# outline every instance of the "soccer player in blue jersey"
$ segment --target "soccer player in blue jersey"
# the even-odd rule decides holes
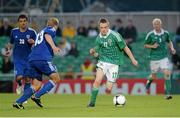
[[[22,14],[18,16],[18,25],[20,25],[16,28],[12,29],[10,39],[10,43],[8,43],[8,51],[10,51],[12,47],[13,49],[13,59],[15,70],[15,75],[16,81],[18,84],[16,91],[18,95],[19,94],[22,92],[22,85],[21,81],[23,77],[23,73],[26,67],[28,61],[28,57],[31,51],[31,48],[32,46],[35,42],[36,37],[36,33],[33,29],[28,27],[28,17],[26,15]],[[30,86],[30,84],[27,80],[24,87],[24,89],[25,89]]]
[[[16,101],[13,105],[14,108],[20,109],[24,109],[23,105],[22,105],[24,101],[25,101],[31,97],[31,98],[39,107],[43,107],[40,100],[40,97],[50,91],[55,85],[59,80],[60,78],[56,68],[51,62],[54,55],[54,54],[58,54],[60,51],[60,50],[55,44],[55,38],[57,27],[58,29],[59,22],[57,18],[50,18],[47,22],[47,27],[46,27],[39,33],[38,34],[36,39],[35,44],[29,57],[29,66],[25,72],[24,75],[29,78],[33,78],[32,85],[24,91],[24,94],[18,99]],[[50,79],[41,89],[42,82],[42,74],[48,75]]]

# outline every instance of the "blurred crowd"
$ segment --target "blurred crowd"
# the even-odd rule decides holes
[[[70,55],[75,57],[76,59],[80,54],[78,49],[78,45],[74,39],[75,36],[89,37],[93,37],[95,38],[98,34],[98,26],[96,22],[97,21],[90,20],[88,24],[85,25],[83,21],[80,21],[80,25],[77,27],[74,26],[71,21],[67,21],[63,27],[59,26],[58,30],[57,31],[57,37],[60,37],[60,41],[57,44],[61,49],[64,52],[63,56],[67,56]],[[126,43],[131,50],[131,44],[137,41],[138,33],[136,26],[134,24],[132,19],[128,19],[128,20],[123,22],[120,18],[114,21],[114,23],[111,23],[111,29],[116,31],[121,34],[124,39],[125,39]],[[174,46],[177,52],[177,54],[172,56],[172,61],[174,65],[174,68],[180,70],[180,25],[177,29],[173,40]],[[4,53],[6,49],[6,47],[0,47],[1,49],[1,55],[2,59],[0,69],[2,73],[9,73],[13,71],[13,62],[11,57]],[[95,76],[91,74],[90,73],[94,72],[95,68],[95,63],[88,59],[86,59],[82,64],[80,68],[81,68],[81,73],[79,76],[85,79],[91,79]],[[0,22],[0,37],[10,37],[11,30],[17,25],[12,25],[12,23],[10,23],[9,19],[5,18]],[[65,75],[66,78],[72,79],[74,78],[74,74],[72,66],[68,66],[68,71]],[[39,31],[39,27],[38,25],[35,21],[31,21],[30,26],[38,32]],[[125,27],[124,22],[126,22],[126,26]]]

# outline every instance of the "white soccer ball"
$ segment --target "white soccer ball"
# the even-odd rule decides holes
[[[126,99],[124,95],[120,94],[116,95],[115,95],[113,99],[113,102],[115,106],[124,106],[126,103]]]

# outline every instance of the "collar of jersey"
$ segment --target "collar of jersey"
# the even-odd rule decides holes
[[[154,31],[154,34],[159,36],[163,34],[164,34],[164,28],[163,30],[162,28],[160,33],[157,33],[154,29],[153,33]]]
[[[56,29],[55,28],[51,26],[46,26],[49,28],[51,29],[49,30],[56,31]]]
[[[106,33],[106,36],[101,35],[101,33],[99,34],[100,38],[107,38],[109,35],[111,31],[109,28],[107,35]]]
[[[20,31],[19,32],[23,33],[27,31],[28,29],[29,31],[29,27],[28,26],[24,32],[21,32],[19,27],[16,28]]]

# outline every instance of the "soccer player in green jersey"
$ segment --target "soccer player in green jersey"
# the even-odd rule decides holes
[[[103,18],[99,20],[99,24],[98,22],[100,32],[96,39],[96,44],[94,48],[90,49],[90,54],[98,58],[99,59],[97,65],[96,77],[94,83],[93,82],[93,87],[91,95],[90,104],[89,102],[88,107],[95,107],[95,105],[96,99],[101,82],[105,74],[107,78],[106,86],[108,91],[111,91],[112,89],[113,83],[115,83],[116,79],[118,76],[118,70],[119,66],[123,64],[123,53],[125,52],[129,57],[133,65],[137,66],[138,64],[138,63],[134,57],[130,50],[127,46],[124,40],[120,34],[116,32],[109,29],[109,22],[107,19]]]
[[[170,68],[170,63],[168,59],[167,44],[172,54],[175,54],[176,52],[176,50],[174,48],[168,32],[166,30],[162,29],[162,23],[161,19],[157,18],[155,18],[152,22],[154,30],[150,31],[147,35],[145,40],[145,44],[144,47],[150,49],[150,63],[151,73],[148,79],[146,84],[146,88],[147,90],[149,89],[151,84],[153,80],[157,78],[156,73],[160,70],[163,72],[165,80],[165,84],[166,92],[167,95],[165,97],[167,100],[172,99],[171,92],[170,94],[171,88],[170,77],[171,73]]]

